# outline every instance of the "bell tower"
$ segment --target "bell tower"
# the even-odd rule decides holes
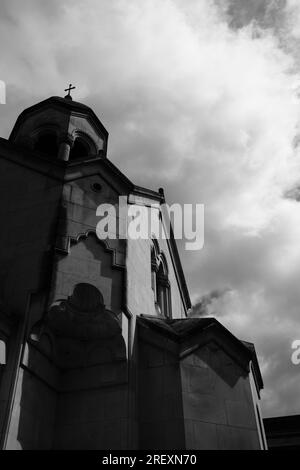
[[[80,103],[73,101],[71,95],[67,94],[65,98],[55,97],[51,97],[23,111],[19,117],[13,129],[9,139],[11,143],[23,147],[32,152],[48,157],[55,158],[61,161],[70,162],[81,161],[99,157],[106,158],[107,148],[108,133],[93,111],[88,107]]]

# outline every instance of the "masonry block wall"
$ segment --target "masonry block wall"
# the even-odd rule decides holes
[[[212,322],[210,328],[216,330],[208,334],[201,326],[202,320],[191,319],[166,321],[152,320],[150,316],[139,319],[139,387],[140,443],[141,448],[169,449],[173,442],[180,448],[205,450],[244,449],[253,450],[262,448],[260,437],[261,430],[256,420],[254,400],[250,384],[249,357],[246,350],[238,352],[235,346],[230,345],[230,337],[226,339],[223,335],[219,335],[217,324]],[[246,362],[240,361],[244,353]]]
[[[224,449],[260,449],[259,434],[256,421],[252,395],[248,375],[235,360],[228,355],[221,346],[216,343],[210,343],[183,358],[180,363],[183,393],[183,412],[185,421],[186,445],[188,449]]]
[[[44,287],[48,280],[49,268],[51,261],[49,257],[49,251],[54,239],[62,187],[61,183],[51,177],[22,166],[22,161],[17,163],[7,159],[0,157],[0,171],[2,176],[0,193],[1,197],[0,213],[2,222],[0,237],[1,247],[1,262],[0,273],[1,285],[0,292],[2,301],[8,304],[15,314],[23,315],[26,308],[28,292],[35,291]],[[8,156],[15,158],[14,154]]]
[[[103,311],[103,315],[92,321],[93,325],[90,329],[90,319],[86,320],[89,315],[93,317],[98,308],[92,312],[90,299],[93,295],[93,289],[87,284],[81,284],[84,294],[80,301],[81,310],[74,308],[74,303],[78,296],[74,295],[73,303],[66,301],[62,307],[54,307],[47,317],[33,329],[22,356],[18,376],[6,446],[7,449],[119,449],[128,448],[128,367],[125,344],[117,318],[112,315],[110,311]],[[88,310],[83,310],[84,303],[89,306]]]
[[[151,286],[151,233],[148,239],[127,239],[127,262],[126,266],[127,270],[128,294],[127,300],[129,309],[135,316],[142,314],[157,316],[157,313],[155,309],[154,296]],[[168,277],[170,284],[170,289],[172,308],[172,318],[182,318],[186,316],[186,307],[183,301],[176,270],[176,266],[172,257],[168,239],[163,236],[159,240],[159,244],[161,251],[166,258],[168,269]],[[150,211],[154,209],[147,207],[152,203],[153,205],[155,201],[144,198],[138,200],[139,204],[143,203],[148,213],[147,217],[150,221]],[[165,233],[161,221],[159,221],[159,226],[163,233]],[[133,203],[136,200],[132,199]]]

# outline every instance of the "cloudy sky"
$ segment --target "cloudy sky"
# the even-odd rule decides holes
[[[154,188],[164,186],[168,202],[205,203],[205,248],[198,253],[180,250],[192,299],[195,304],[194,314],[213,314],[240,338],[255,342],[264,378],[263,411],[264,416],[300,413],[300,367],[291,363],[291,343],[300,337],[300,201],[300,190],[300,154],[297,145],[300,140],[299,122],[300,112],[300,2],[295,0],[52,0],[0,0],[0,36],[1,44],[0,77],[7,85],[7,105],[0,105],[0,134],[6,138],[19,112],[26,107],[51,95],[64,95],[63,90],[70,81],[77,85],[73,98],[91,105],[110,132],[109,158],[137,184]]]

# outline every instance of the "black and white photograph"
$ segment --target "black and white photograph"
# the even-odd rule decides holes
[[[52,451],[91,451],[97,466],[119,465],[131,468],[141,465],[201,465],[200,451],[234,450],[265,451],[300,450],[300,0],[0,0],[0,450]],[[0,452],[0,459],[11,454]]]

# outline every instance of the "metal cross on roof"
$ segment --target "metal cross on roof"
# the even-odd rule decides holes
[[[73,84],[69,84],[69,87],[63,91],[65,91],[69,93],[64,97],[67,98],[72,99],[71,94],[70,95],[71,90],[75,89],[77,87],[73,86],[71,85]]]

